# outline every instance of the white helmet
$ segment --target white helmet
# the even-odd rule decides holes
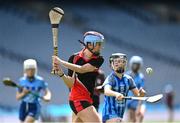
[[[24,71],[28,69],[35,69],[35,74],[37,74],[37,64],[36,60],[32,59],[28,59],[24,61]]]
[[[173,86],[170,84],[169,84],[165,86],[165,93],[168,93],[173,92]]]
[[[143,61],[142,57],[138,56],[132,56],[129,62],[129,65],[131,68],[134,63],[140,64],[140,67],[144,66],[143,65]]]

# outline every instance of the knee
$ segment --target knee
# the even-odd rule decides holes
[[[118,122],[122,122],[122,119],[121,118],[116,121]]]
[[[137,116],[143,118],[144,117],[144,113],[140,112],[139,113],[138,111]]]

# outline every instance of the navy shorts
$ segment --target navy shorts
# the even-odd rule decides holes
[[[22,121],[24,121],[27,116],[30,116],[36,119],[37,121],[40,115],[40,104],[38,103],[29,103],[22,101],[20,105],[19,114],[19,119]]]

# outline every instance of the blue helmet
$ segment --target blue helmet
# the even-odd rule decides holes
[[[85,33],[84,36],[83,43],[86,45],[89,43],[95,44],[100,42],[101,43],[105,42],[104,41],[104,37],[101,33],[94,31],[89,31]]]

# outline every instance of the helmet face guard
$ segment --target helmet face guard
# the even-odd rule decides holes
[[[123,60],[127,61],[127,57],[126,54],[120,53],[113,53],[109,58],[110,65],[112,63],[114,59],[118,58],[125,59]]]
[[[100,52],[93,52],[94,47],[98,44],[98,45],[102,45],[102,44],[104,41],[104,36],[100,33],[93,31],[89,31],[85,33],[84,36],[83,41],[78,40],[80,41],[79,42],[85,46],[88,50],[96,56],[100,55]],[[93,46],[93,48],[89,48],[88,45],[88,44],[92,44]]]
[[[125,72],[125,68],[127,63],[127,59],[126,54],[119,53],[115,53],[111,55],[109,59],[109,61],[112,69],[112,63],[114,66],[114,60],[119,58],[123,60],[122,61],[125,65],[116,69],[115,71],[118,73],[123,74]]]

